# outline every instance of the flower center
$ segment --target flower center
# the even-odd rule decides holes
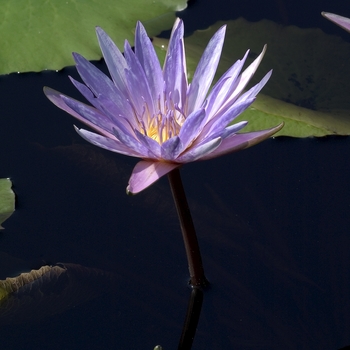
[[[185,117],[181,110],[173,104],[171,100],[168,100],[164,107],[159,109],[158,114],[152,116],[147,107],[145,108],[144,115],[141,131],[143,134],[151,138],[157,142],[161,145],[162,144],[169,139],[179,134],[181,127],[185,121]]]

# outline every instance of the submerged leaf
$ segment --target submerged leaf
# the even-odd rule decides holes
[[[12,184],[12,183],[10,179],[0,179],[0,229],[4,229],[1,225],[7,218],[11,216],[15,209],[15,197],[13,192],[11,188]],[[0,298],[1,300],[1,296],[0,294]]]
[[[111,290],[117,280],[117,276],[113,273],[93,268],[88,268],[77,264],[63,263],[58,263],[53,266],[43,266],[37,270],[33,270],[27,273],[23,273],[16,277],[0,280],[0,324],[8,324],[21,323],[30,320],[40,319],[47,316],[63,312],[73,307],[96,297]]]
[[[9,277],[4,280],[0,280],[0,301],[13,293],[15,293],[25,286],[42,277],[46,273],[52,270],[52,268],[48,266],[44,266],[37,270],[33,270],[28,273],[21,273],[18,277],[10,278]],[[59,268],[60,271],[64,269]]]

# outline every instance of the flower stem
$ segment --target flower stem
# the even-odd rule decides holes
[[[199,246],[190,211],[182,182],[179,169],[178,168],[171,171],[168,175],[170,185],[179,219],[184,242],[188,263],[190,275],[190,282],[192,287],[206,287],[209,283],[205,277]]]

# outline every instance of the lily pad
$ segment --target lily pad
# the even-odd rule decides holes
[[[69,65],[73,65],[72,52],[78,52],[91,61],[101,59],[101,54],[94,31],[95,26],[101,26],[112,38],[121,49],[126,38],[133,43],[133,32],[137,20],[143,21],[150,35],[155,35],[172,26],[175,16],[174,12],[184,9],[186,5],[186,0],[126,0],[116,2],[115,0],[80,0],[76,1],[68,0],[63,1],[25,0],[10,1],[0,0],[1,13],[0,60],[0,74],[15,72],[38,71],[49,69],[57,70]]]
[[[252,84],[257,83],[267,71],[273,68],[273,75],[262,91],[266,96],[260,95],[252,107],[242,114],[238,120],[248,120],[250,124],[243,130],[247,131],[267,128],[285,121],[285,127],[276,134],[296,137],[321,136],[332,134],[345,135],[350,135],[350,100],[349,96],[350,88],[350,44],[338,37],[326,34],[319,29],[301,29],[294,26],[285,27],[268,20],[264,20],[257,22],[249,22],[244,19],[240,18],[236,20],[227,22],[227,30],[225,44],[218,71],[217,77],[221,76],[236,60],[242,58],[247,49],[251,49],[247,63],[248,64],[259,54],[266,43],[268,47],[266,55],[252,80]],[[225,22],[218,22],[208,29],[195,32],[185,40],[187,63],[190,77],[192,75],[206,44],[212,36]],[[153,42],[160,49],[166,49],[167,43],[162,39],[158,39]]]
[[[13,192],[11,188],[12,184],[11,180],[9,179],[0,179],[0,229],[4,229],[1,225],[7,218],[11,216],[15,209],[15,197]]]

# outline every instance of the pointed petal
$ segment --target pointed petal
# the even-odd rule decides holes
[[[180,140],[179,136],[174,136],[162,144],[161,149],[161,155],[162,159],[170,161],[174,160],[175,156],[175,154],[177,154],[176,150],[180,147],[181,147],[181,138]]]
[[[226,30],[226,26],[223,26],[218,30],[210,40],[204,52],[196,69],[190,86],[188,92],[188,100],[186,113],[189,114],[199,108],[202,104],[207,94],[212,82],[217,69],[220,58]]]
[[[229,126],[225,128],[224,132],[220,135],[223,139],[230,136],[234,133],[236,133],[245,127],[248,123],[248,121],[242,121],[235,124]]]
[[[122,143],[128,148],[132,150],[136,153],[141,155],[141,158],[151,158],[151,159],[155,158],[154,154],[151,153],[148,148],[143,145],[140,141],[127,132],[116,129],[114,129],[114,134],[118,140]]]
[[[86,116],[81,115],[71,108],[65,103],[64,99],[72,99],[69,97],[64,95],[59,92],[48,87],[44,87],[44,92],[48,99],[58,107],[71,115],[86,125],[87,125],[102,135],[109,137],[114,140],[116,139],[112,133],[112,125],[106,118],[102,113],[92,107],[85,105],[87,109],[91,108],[90,113],[91,119],[86,119]]]
[[[147,34],[145,29],[141,23],[142,22],[138,22],[136,27],[135,42],[135,53],[143,69],[149,84],[152,100],[157,104],[158,99],[163,97],[163,75],[159,60],[155,52],[154,48],[150,39]],[[155,110],[157,106],[155,104],[154,108]],[[163,105],[162,101],[160,105]]]
[[[211,118],[207,124],[203,129],[203,135],[208,135],[215,129],[219,129],[220,127],[224,127],[229,123],[247,108],[253,102],[257,95],[267,82],[272,74],[272,69],[263,77],[261,81],[246,92],[240,96],[235,100],[231,99],[222,106],[219,106],[219,110],[216,111],[216,115],[212,115]],[[207,132],[210,125],[211,131]]]
[[[177,156],[186,149],[191,142],[198,136],[201,131],[200,124],[201,126],[202,122],[206,115],[206,113],[205,109],[199,109],[187,117],[185,121],[180,130],[179,137],[181,140],[181,147],[178,147],[176,154],[176,156]]]
[[[100,105],[98,101],[94,95],[89,88],[85,85],[76,80],[70,76],[68,76],[71,81],[73,84],[77,89],[85,98],[88,101],[92,104],[95,108],[100,109]]]
[[[239,76],[247,58],[249,53],[249,49],[245,54],[243,58],[234,63],[224,74],[214,86],[211,91],[208,97],[208,103],[207,110],[208,116],[207,122],[220,110],[225,106],[230,99],[230,97],[234,92],[238,85],[240,80],[240,76]],[[232,103],[236,100],[232,100],[231,99]]]
[[[116,127],[104,113],[100,111],[95,108],[85,104],[81,102],[66,96],[62,94],[62,99],[67,106],[77,113],[80,117],[79,119],[86,124],[86,120],[101,128],[108,132],[109,134],[113,134],[113,128]]]
[[[325,12],[321,12],[322,16],[323,16],[336,24],[345,30],[349,32],[350,32],[350,19],[336,14]]]
[[[208,138],[211,139],[213,134],[217,135],[217,133],[223,132],[227,125],[231,122],[252,104],[255,98],[251,98],[244,101],[238,103],[234,103],[226,112],[221,115],[220,113],[207,124],[203,129],[197,141],[202,141]]]
[[[104,96],[100,95],[97,98],[98,102],[100,105],[100,110],[107,116],[114,126],[122,130],[126,129],[129,134],[134,134],[134,129],[138,126],[134,117],[133,119],[133,114],[129,114],[125,115],[125,111],[123,111],[111,101]]]
[[[216,118],[215,117],[215,121],[209,131],[208,134],[217,130],[222,130],[231,122],[245,110],[254,102],[255,98],[256,97],[253,97],[234,104],[227,112],[220,116]]]
[[[125,84],[115,85],[113,81],[92,64],[83,57],[77,53],[73,53],[73,56],[76,62],[76,67],[81,77],[85,83],[93,93],[96,96],[102,95],[111,101],[112,101],[127,115],[133,113],[130,103],[127,101],[130,99]]]
[[[74,126],[77,133],[87,141],[97,146],[105,149],[110,151],[122,154],[129,156],[137,157],[141,158],[141,154],[139,154],[133,150],[128,148],[123,144],[117,140],[102,136],[84,129],[79,129],[75,126]]]
[[[186,98],[187,86],[187,75],[185,53],[183,36],[184,34],[184,28],[182,20],[178,19],[175,22],[171,35],[167,52],[164,64],[163,73],[165,84],[165,95],[167,99],[170,96],[174,104],[183,108]],[[174,94],[175,91],[179,92]]]
[[[106,63],[109,71],[113,80],[116,85],[120,87],[122,91],[125,86],[125,76],[124,69],[128,68],[125,59],[119,49],[111,39],[105,32],[102,28],[96,26],[96,32],[100,47]],[[126,93],[126,90],[123,91]]]
[[[239,79],[239,83],[233,92],[230,96],[228,103],[230,103],[230,101],[235,101],[237,98],[242,92],[256,71],[261,61],[262,60],[267,48],[267,45],[264,45],[263,49],[259,56],[243,71]]]
[[[223,139],[224,139],[239,131],[245,127],[248,123],[247,121],[242,121],[235,124],[229,126],[222,130],[221,129],[216,131],[211,134],[210,133],[210,137],[206,137],[204,140],[197,144],[200,145],[210,140],[215,138],[220,137]]]
[[[156,158],[161,158],[161,148],[158,142],[157,142],[151,138],[142,134],[136,129],[134,131],[136,136],[142,144],[146,147],[153,153]]]
[[[150,90],[146,76],[144,71],[140,63],[131,48],[128,42],[126,40],[124,48],[124,54],[128,64],[130,68],[125,70],[126,80],[128,87],[129,91],[131,91],[130,98],[141,116],[146,103],[148,107],[148,110],[151,115],[155,114],[153,101],[152,100]]]
[[[251,98],[255,98],[268,81],[271,76],[272,72],[272,70],[270,70],[261,80],[261,81],[246,92],[238,98],[235,102],[236,103],[237,103],[243,100]]]
[[[96,97],[99,93],[109,97],[111,100],[118,91],[112,80],[103,73],[100,70],[78,53],[73,53],[73,57],[76,63],[76,67],[80,76]]]
[[[219,147],[211,153],[204,156],[197,160],[205,160],[214,158],[230,153],[244,149],[252,146],[268,138],[277,132],[283,127],[284,123],[282,123],[277,126],[270,129],[253,132],[238,134],[234,134],[224,139]]]
[[[192,148],[192,147],[188,150],[182,155],[176,159],[178,162],[185,163],[192,162],[203,157],[218,148],[222,141],[221,137],[216,138],[206,143]]]
[[[181,164],[162,162],[158,162],[143,160],[138,162],[132,172],[127,189],[127,194],[135,194],[143,190],[152,184],[160,178],[181,165]]]

